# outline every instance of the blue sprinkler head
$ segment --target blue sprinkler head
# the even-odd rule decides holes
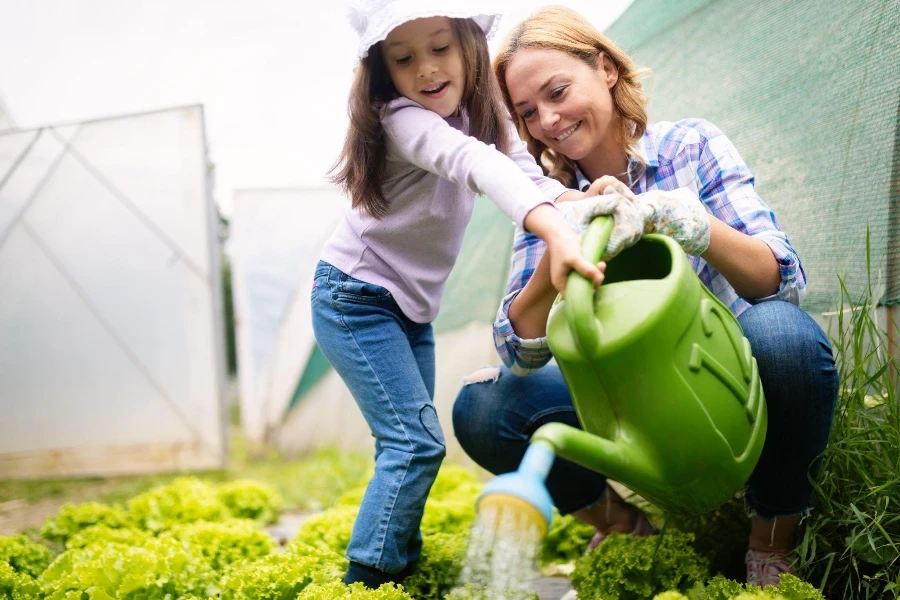
[[[525,454],[518,470],[514,472],[497,476],[486,484],[478,500],[478,505],[495,495],[505,495],[517,498],[532,506],[544,519],[544,532],[548,529],[552,519],[552,500],[544,483],[555,458],[554,450],[548,443],[540,441],[531,444]]]

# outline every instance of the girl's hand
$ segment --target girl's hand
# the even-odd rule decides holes
[[[526,230],[533,233],[547,243],[550,262],[550,275],[553,286],[559,293],[563,294],[569,272],[574,269],[586,278],[592,281],[597,288],[605,278],[602,271],[583,257],[579,236],[572,230],[554,206],[547,204],[542,204],[531,210],[526,217],[524,223]]]
[[[595,266],[585,259],[582,253],[581,241],[580,236],[570,230],[547,241],[547,251],[550,262],[550,275],[554,288],[563,296],[570,271],[574,269],[586,278],[592,281],[595,289],[602,283],[605,277],[605,263],[601,262]]]

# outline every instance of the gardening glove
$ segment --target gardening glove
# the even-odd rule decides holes
[[[608,215],[612,214],[619,199],[611,195],[595,195],[568,201],[559,201],[554,205],[572,230],[580,236],[584,233],[588,226],[597,216]]]
[[[608,260],[636,242],[646,233],[659,233],[675,240],[687,254],[700,255],[708,248],[710,237],[709,216],[696,193],[688,187],[671,191],[655,190],[636,196],[621,180],[607,177],[599,179],[589,188],[588,193],[595,192],[602,188],[601,197],[609,197],[613,199],[611,204],[596,203],[610,209],[615,223],[603,260]]]

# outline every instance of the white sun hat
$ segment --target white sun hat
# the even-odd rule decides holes
[[[366,57],[372,45],[384,40],[393,29],[404,23],[415,19],[438,16],[454,18],[472,18],[481,28],[489,39],[495,31],[501,18],[501,13],[490,9],[490,1],[454,0],[348,0],[347,5],[347,13],[348,19],[359,37],[357,56],[359,60]]]

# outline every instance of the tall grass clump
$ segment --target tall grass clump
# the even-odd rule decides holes
[[[815,483],[815,510],[805,521],[795,553],[800,577],[821,588],[828,598],[900,598],[900,399],[895,378],[899,365],[886,349],[887,334],[876,321],[871,269],[867,287],[858,297],[853,297],[840,278],[842,298],[831,333],[841,382],[829,444],[824,454],[820,476]]]

